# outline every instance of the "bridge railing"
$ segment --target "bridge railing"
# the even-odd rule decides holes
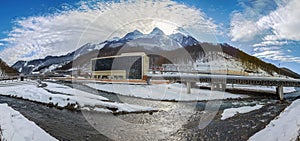
[[[293,79],[273,77],[267,77],[247,76],[243,76],[223,75],[214,75],[206,74],[208,75],[186,74],[169,74],[171,75],[163,74],[156,74],[152,75],[147,75],[148,79],[160,79],[178,81],[183,81],[200,82],[204,82],[209,83],[214,82],[215,84],[219,80],[223,82],[225,80],[226,83],[231,84],[243,84],[252,85],[271,86],[276,86],[295,87],[300,87],[300,79]]]

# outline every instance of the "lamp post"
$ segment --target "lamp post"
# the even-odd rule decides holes
[[[281,70],[280,66],[280,62],[279,65],[279,77],[281,77],[280,70]]]

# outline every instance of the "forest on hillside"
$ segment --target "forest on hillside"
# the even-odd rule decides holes
[[[0,60],[0,76],[4,76],[8,75],[9,76],[17,75],[20,73],[18,71],[14,69],[9,66],[1,59]]]

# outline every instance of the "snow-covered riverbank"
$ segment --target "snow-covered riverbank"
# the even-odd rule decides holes
[[[145,107],[137,105],[133,105],[125,103],[121,103],[108,101],[108,99],[104,97],[92,94],[75,89],[63,85],[47,82],[46,81],[47,86],[43,88],[37,87],[36,83],[23,82],[19,82],[15,85],[11,84],[8,84],[4,87],[0,87],[0,95],[5,95],[39,102],[47,104],[51,104],[56,105],[60,107],[72,106],[75,108],[79,108],[82,110],[95,111],[111,113],[134,112],[139,112],[156,111],[157,109],[149,107]]]
[[[170,84],[165,84],[143,85],[139,85],[117,84],[109,84],[91,83],[87,83],[86,85],[92,88],[104,91],[111,92],[122,95],[130,96],[149,99],[162,100],[188,101],[207,100],[223,99],[234,98],[244,98],[249,97],[245,95],[233,94],[227,92],[213,91],[194,88],[191,89],[191,94],[187,94],[187,90],[185,85],[176,83]]]
[[[268,141],[272,141],[276,140],[281,141],[295,141],[299,135],[300,127],[300,99],[299,99],[297,100],[296,100],[289,106],[276,118],[272,121],[262,130],[258,132],[251,137],[250,136],[249,140],[254,141],[259,141],[263,140]]]
[[[275,93],[276,91],[276,87],[274,86],[257,86],[241,85],[233,85],[233,88],[232,85],[228,85],[227,88],[236,89],[241,89],[251,91],[258,91],[267,92],[271,92]],[[295,87],[284,87],[283,90],[284,93],[291,93],[296,91]]]
[[[2,132],[2,136],[0,140],[7,141],[56,141],[58,140],[56,139],[47,133],[33,122],[27,119],[21,114],[10,107],[6,104],[0,104],[0,131]]]
[[[230,84],[227,84],[226,88],[229,89],[244,90],[249,91],[260,92],[264,92],[275,93],[276,91],[276,87],[274,86],[262,86],[252,85],[248,85],[232,84],[234,85]],[[284,93],[291,93],[296,91],[296,88],[294,87],[284,87],[283,89]],[[210,87],[210,84],[208,83],[195,83],[199,86]]]

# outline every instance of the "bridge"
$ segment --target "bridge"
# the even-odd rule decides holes
[[[276,94],[279,96],[280,100],[284,100],[283,91],[283,87],[300,87],[300,79],[285,78],[275,77],[268,77],[246,76],[241,76],[225,75],[221,75],[195,74],[148,74],[147,77],[147,84],[151,84],[151,79],[161,79],[166,80],[177,81],[186,82],[187,86],[187,92],[190,93],[191,91],[191,83],[194,82],[203,82],[210,83],[211,85],[211,89],[214,90],[225,90],[226,88],[226,84],[238,84],[249,85],[270,86],[276,86]]]
[[[212,74],[190,74],[185,73],[181,74],[150,74],[146,75],[147,80],[147,84],[150,84],[152,79],[176,81],[186,82],[187,86],[187,93],[191,93],[191,84],[197,82],[201,82],[210,83],[211,85],[211,90],[217,90],[222,91],[226,89],[226,84],[238,84],[249,85],[270,86],[276,86],[276,94],[279,96],[280,100],[284,100],[283,91],[283,87],[300,87],[300,79],[296,79],[279,77],[269,77],[247,76],[236,76],[232,75]],[[16,80],[20,79],[21,81],[24,79],[46,79],[51,77],[49,76],[43,76],[28,75],[24,76],[10,76],[0,77],[0,80]]]

